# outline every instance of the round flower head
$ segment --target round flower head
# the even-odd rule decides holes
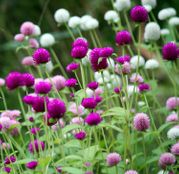
[[[162,28],[160,32],[162,36],[166,36],[170,34],[170,31],[166,28],[163,29]]]
[[[173,8],[169,8],[171,7],[160,10],[158,14],[158,18],[161,20],[165,20],[171,17],[176,15],[176,10]]]
[[[80,65],[81,64],[73,62],[69,64],[68,64],[66,68],[67,71],[70,72],[74,71],[78,69]]]
[[[11,168],[9,167],[4,167],[4,171],[8,173],[12,172],[11,171]]]
[[[70,16],[69,12],[65,9],[59,9],[55,12],[54,17],[56,22],[60,24],[62,24],[68,22],[68,21],[70,17]]]
[[[116,2],[114,4],[114,8],[118,11],[126,10],[126,9],[130,8],[131,4],[131,0],[116,0]]]
[[[94,112],[92,113],[91,113],[88,115],[87,116],[85,119],[85,121],[88,125],[93,126],[95,126],[99,124],[102,120],[101,116],[100,115],[100,114]]]
[[[93,109],[97,106],[97,102],[96,102],[95,98],[91,97],[92,98],[84,98],[82,101],[81,105],[85,108]]]
[[[90,18],[89,21],[88,20],[85,24],[85,30],[90,30],[98,28],[99,24],[98,20],[94,18]]]
[[[147,11],[148,13],[151,12],[152,8],[152,6],[148,5],[143,5],[143,6]]]
[[[38,48],[39,46],[39,42],[36,40],[38,39],[30,38],[28,42],[29,42],[29,47],[34,48]]]
[[[71,52],[71,56],[74,58],[79,59],[81,59],[85,57],[88,51],[88,48],[87,48],[83,46],[74,46],[76,47],[72,48]]]
[[[152,69],[150,70],[155,69],[159,67],[159,62],[157,60],[153,59],[150,59],[146,61],[145,65],[145,69]]]
[[[35,81],[35,79],[33,75],[29,73],[23,73],[22,75],[23,85],[27,86],[25,87],[30,87],[34,85]]]
[[[41,35],[41,30],[39,26],[37,25],[35,25],[33,33],[33,36],[37,36]]]
[[[60,90],[64,88],[65,86],[66,79],[62,76],[61,75],[57,75],[53,77],[52,78],[52,83],[57,90]]]
[[[155,22],[149,22],[145,27],[144,37],[146,41],[156,41],[160,39],[160,26]]]
[[[65,83],[65,86],[70,87],[75,87],[77,84],[77,80],[74,78],[69,78],[71,79],[67,79]]]
[[[80,26],[81,18],[77,16],[74,16],[70,18],[68,22],[68,26],[71,28],[76,28]]]
[[[171,97],[167,99],[166,103],[166,107],[168,110],[172,110],[177,108],[179,105],[179,98],[175,97]]]
[[[58,119],[59,118],[55,118],[51,116],[51,115],[47,113],[47,114],[44,115],[44,121],[46,125],[51,126],[55,125],[57,123]]]
[[[11,157],[6,157],[4,163],[4,164],[8,165],[6,164],[14,163],[16,161],[16,157],[13,155],[9,156]]]
[[[126,174],[138,174],[138,172],[134,170],[129,170],[124,173]]]
[[[84,107],[80,105],[78,106],[77,107],[76,103],[72,102],[74,103],[71,103],[68,109],[68,110],[74,114],[75,115],[83,115],[84,111]]]
[[[26,57],[24,57],[21,62],[22,65],[27,66],[31,66],[35,65],[33,58],[34,57],[28,56]]]
[[[33,100],[32,98],[32,107],[35,112],[44,112],[45,110],[45,103],[48,103],[48,99],[49,98],[45,97],[36,96],[36,98],[35,96]]]
[[[135,55],[137,56],[133,56],[130,61],[131,67],[133,69],[137,69],[137,67],[141,67],[144,66],[145,62],[144,58],[141,56]]]
[[[150,120],[148,116],[144,113],[137,113],[134,118],[133,120],[134,128],[139,131],[143,131],[147,130],[150,126]]]
[[[55,39],[53,35],[49,33],[44,33],[46,34],[41,35],[40,39],[40,43],[42,47],[49,47],[53,45],[54,45],[55,41]]]
[[[47,109],[48,113],[53,117],[58,118],[64,117],[63,116],[66,111],[66,107],[65,104],[62,100],[58,99],[52,99],[52,101],[51,99],[47,105]]]
[[[18,42],[23,42],[25,38],[24,34],[17,34],[14,36],[14,40]]]
[[[36,168],[38,164],[38,162],[36,161],[31,161],[27,163],[26,162],[26,166],[28,169],[32,169],[32,170]]]
[[[159,165],[163,168],[165,169],[167,166],[170,166],[174,164],[176,160],[175,156],[173,154],[169,153],[163,153],[160,157],[159,161]]]
[[[83,118],[81,117],[74,117],[73,119],[72,117],[71,124],[73,124],[82,125],[84,122]]]
[[[88,15],[85,15],[81,17],[80,22],[80,28],[83,30],[88,30],[88,28],[86,26],[87,22],[92,19],[92,16]]]
[[[0,87],[4,86],[5,84],[5,80],[1,78],[0,79]]]
[[[85,131],[81,131],[79,132],[74,134],[74,137],[79,140],[84,140],[86,137],[86,132]]]
[[[124,64],[126,62],[130,62],[130,56],[128,55],[123,55],[125,56],[121,56],[115,59],[115,61],[121,64]]]
[[[97,89],[99,85],[98,82],[94,81],[92,82],[91,82],[86,86],[89,88],[93,90],[96,90]]]
[[[132,42],[132,38],[130,32],[127,31],[127,30],[123,30],[119,32],[116,34],[116,36],[115,40],[118,45],[123,45],[130,44]]]
[[[156,7],[157,3],[157,1],[155,0],[140,0],[142,1],[142,5],[149,5],[153,8]]]
[[[31,134],[36,135],[40,130],[40,128],[36,127],[30,129]]]
[[[141,85],[140,83],[138,87],[140,92],[150,91],[149,90],[151,89],[149,84],[145,83],[141,83]]]
[[[50,91],[52,86],[49,82],[43,81],[38,82],[37,85],[36,83],[34,87],[35,89],[35,93],[40,94],[48,94]]]
[[[107,161],[108,166],[111,166],[109,167],[117,165],[121,160],[121,156],[117,153],[116,152],[108,154],[106,158],[106,163]]]
[[[173,42],[169,42],[163,46],[162,51],[163,59],[171,61],[176,60],[178,56],[177,47],[177,45]]]
[[[20,32],[25,35],[32,35],[34,31],[35,25],[31,22],[25,22],[21,25],[20,30]]]
[[[114,10],[110,10],[106,12],[104,16],[104,18],[107,22],[112,23],[116,23],[120,20],[119,17],[118,13]]]
[[[173,140],[177,138],[179,138],[179,128],[178,127],[174,127],[172,128],[167,132],[167,136],[168,138]]]
[[[50,62],[50,55],[48,51],[46,49],[42,48],[38,48],[38,49],[34,51],[33,56],[33,58],[36,64],[40,64],[47,63],[49,60]]]
[[[76,39],[75,40],[72,44],[72,48],[80,46],[88,48],[88,42],[85,38],[81,37],[80,37]]]
[[[169,25],[172,26],[178,26],[179,24],[179,17],[173,17],[169,19]]]
[[[143,79],[141,75],[135,73],[134,72],[130,78],[130,82],[135,83],[143,83],[144,80]]]
[[[179,121],[178,116],[175,112],[173,113],[171,113],[171,114],[167,116],[166,121],[167,122],[175,122]]]
[[[115,87],[114,90],[115,93],[118,94],[121,92],[121,88],[117,87]]]
[[[45,148],[45,143],[36,139],[35,140],[30,142],[28,146],[29,152],[32,153],[38,152],[42,150],[42,152]]]
[[[105,48],[101,48],[99,54],[100,57],[110,57],[114,51],[115,50],[111,47],[103,47]]]
[[[178,156],[179,154],[179,143],[174,144],[171,148],[171,153]]]
[[[148,19],[148,14],[147,10],[142,6],[138,5],[134,7],[133,7],[130,13],[131,19],[135,22],[146,22]]]

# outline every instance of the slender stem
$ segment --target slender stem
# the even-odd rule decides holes
[[[7,108],[7,104],[5,96],[3,91],[1,87],[0,86],[0,91],[2,98],[5,110],[7,110],[8,106]]]

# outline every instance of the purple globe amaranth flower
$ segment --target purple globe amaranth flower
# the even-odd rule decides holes
[[[96,90],[97,89],[99,85],[98,82],[94,81],[89,83],[88,82],[87,87],[93,90]]]
[[[121,56],[115,59],[115,61],[121,64],[124,64],[126,62],[130,62],[130,56],[128,55],[123,55],[125,56]]]
[[[101,102],[103,99],[102,97],[97,95],[97,96],[94,97],[97,104]]]
[[[81,131],[79,132],[74,134],[74,137],[79,140],[84,140],[86,137],[86,132],[85,131]]]
[[[36,168],[38,164],[38,162],[36,161],[31,161],[27,163],[26,162],[26,166],[27,168],[32,170]]]
[[[123,45],[130,44],[132,42],[132,38],[130,32],[127,31],[127,30],[123,30],[119,32],[116,34],[115,40],[118,45]]]
[[[138,172],[134,170],[129,170],[124,173],[126,174],[138,174]]]
[[[142,83],[138,85],[139,91],[142,92],[149,91],[151,89],[149,84],[145,83]]]
[[[112,167],[110,166],[115,166],[116,165],[122,160],[120,155],[118,153],[114,152],[115,153],[111,153],[107,155],[106,160],[106,161],[108,165],[108,166]]]
[[[100,114],[94,112],[92,113],[91,113],[88,115],[87,116],[85,119],[85,121],[88,125],[93,126],[95,126],[99,124],[102,120],[101,116],[100,115]]]
[[[71,55],[73,58],[80,59],[84,58],[87,54],[88,50],[88,48],[83,46],[77,46],[73,48],[72,47],[71,54]]]
[[[33,75],[29,73],[23,73],[22,75],[23,83],[26,87],[30,87],[34,85],[35,81],[35,79]]]
[[[80,65],[81,64],[73,62],[69,64],[68,64],[66,68],[67,71],[70,72],[74,71],[78,69]]]
[[[44,151],[45,147],[45,143],[36,139],[35,140],[30,142],[28,146],[28,149],[30,153],[33,153],[41,151],[41,150]]]
[[[4,167],[4,171],[8,173],[12,172],[11,171],[11,168],[9,167]]]
[[[176,159],[174,155],[170,153],[166,152],[167,153],[164,153],[160,156],[159,163],[160,166],[165,169],[168,165],[169,166],[173,165],[176,161]]]
[[[105,48],[101,48],[99,54],[100,57],[109,57],[113,54],[114,50],[112,47],[103,47]]]
[[[84,38],[80,37],[76,39],[72,44],[72,48],[79,46],[82,46],[88,48],[88,41]]]
[[[41,81],[37,83],[37,85],[36,83],[34,87],[35,89],[35,93],[40,94],[47,94],[51,91],[52,85],[48,82],[45,81]]]
[[[31,122],[34,122],[34,117],[30,117],[27,119]]]
[[[119,87],[115,87],[114,90],[115,93],[118,94],[121,92],[121,88]]]
[[[168,42],[170,43],[165,44],[162,49],[162,51],[163,59],[167,60],[172,61],[176,60],[178,57],[177,45],[173,42]]]
[[[74,78],[69,78],[71,79],[67,79],[65,83],[65,86],[70,87],[75,87],[77,84],[77,80]]]
[[[35,99],[37,96],[36,94],[29,94],[23,97],[23,102],[29,105],[32,105],[34,103]]]
[[[175,144],[171,147],[171,153],[175,155],[179,156],[179,142]]]
[[[45,105],[48,104],[49,99],[47,98],[49,97],[45,97],[37,96],[36,97],[35,96],[32,104],[32,108],[33,108],[35,112],[44,112],[45,110]]]
[[[58,99],[52,99],[52,101],[51,99],[47,105],[47,110],[51,117],[52,116],[54,118],[58,118],[58,119],[62,117],[63,117],[64,113],[66,112],[66,108],[65,104],[62,100]]]
[[[16,157],[13,155],[10,156],[5,158],[4,164],[7,164],[5,165],[12,163],[14,163],[16,161]]]
[[[37,65],[40,64],[46,63],[50,61],[50,53],[48,52],[49,51],[43,48],[39,48],[35,50],[32,57],[33,57],[33,59]]]
[[[51,116],[51,115],[47,113],[47,114],[44,115],[44,121],[46,125],[51,126],[52,126],[58,122],[58,118],[55,118]]]
[[[167,122],[174,122],[179,121],[177,113],[171,113],[171,114],[167,116],[166,121]]]
[[[179,105],[179,98],[177,97],[171,97],[167,99],[166,103],[166,107],[168,110],[172,110],[176,109]]]
[[[40,128],[36,127],[32,128],[31,127],[30,132],[34,135],[36,135],[40,130]]]
[[[57,167],[56,168],[57,172],[60,173],[62,172],[62,168],[63,167],[59,166]]]
[[[90,97],[92,98],[84,98],[82,101],[81,105],[85,108],[94,109],[97,105],[97,103],[94,97]]]
[[[143,131],[147,130],[150,126],[150,120],[148,116],[144,113],[137,113],[134,118],[133,121],[134,128],[139,131]]]
[[[31,22],[28,21],[23,23],[22,24],[20,28],[20,32],[25,35],[32,35],[34,33],[35,25]]]
[[[138,23],[142,22],[146,22],[148,19],[148,13],[145,7],[138,5],[134,7],[133,7],[130,12],[130,16],[133,21],[136,22],[140,22]]]

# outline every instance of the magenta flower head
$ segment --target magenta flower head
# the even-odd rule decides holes
[[[32,117],[29,117],[28,119],[30,122],[34,122],[34,117],[30,116]]]
[[[127,30],[123,30],[119,32],[116,34],[116,36],[115,40],[117,44],[123,46],[121,45],[126,45],[131,43],[132,42],[132,38],[130,32],[127,31]]]
[[[179,142],[175,144],[171,147],[171,153],[178,156],[179,154]]]
[[[29,21],[22,23],[21,27],[20,28],[20,32],[25,35],[32,35],[34,33],[35,25],[31,22],[27,22]]]
[[[44,120],[45,124],[49,125],[47,126],[52,126],[57,123],[58,119],[59,118],[55,118],[53,117],[48,113],[44,115]]]
[[[34,85],[35,81],[35,79],[33,75],[29,73],[23,73],[22,76],[23,83],[26,87],[30,87]]]
[[[176,160],[175,156],[172,154],[167,152],[165,153],[164,153],[160,156],[159,163],[160,166],[165,169],[167,166],[170,166],[174,164]]]
[[[95,98],[91,97],[92,98],[85,98],[83,99],[81,104],[84,108],[93,109],[97,106],[97,102],[96,102]]]
[[[65,84],[66,80],[63,76],[59,75],[57,75],[52,78],[52,82],[55,87],[57,90],[61,90],[61,89],[65,88]]]
[[[23,102],[29,105],[32,105],[34,102],[36,96],[37,98],[37,95],[35,94],[30,94],[23,97]]]
[[[115,87],[114,90],[115,93],[118,94],[121,92],[121,88],[119,87]]]
[[[27,168],[32,170],[36,168],[38,164],[38,162],[36,161],[31,161],[27,163],[26,162],[26,166]]]
[[[30,153],[33,153],[41,151],[41,150],[44,151],[45,147],[45,143],[36,139],[36,140],[30,142],[28,146],[28,149]]]
[[[109,57],[113,54],[114,50],[112,47],[103,47],[105,48],[101,48],[99,54],[100,57]]]
[[[131,19],[135,22],[140,22],[138,23],[142,22],[146,22],[148,19],[148,13],[145,7],[138,5],[134,7],[133,7],[130,12]]]
[[[69,64],[68,64],[66,68],[67,71],[70,72],[74,71],[78,69],[80,65],[81,64],[73,62]]]
[[[14,36],[14,40],[18,42],[23,42],[25,37],[24,34],[17,34]]]
[[[52,86],[49,82],[43,81],[38,82],[37,85],[36,83],[34,87],[35,89],[35,93],[40,94],[48,94],[50,91],[52,87]]]
[[[133,120],[134,128],[139,131],[143,131],[147,130],[150,126],[150,120],[148,116],[144,113],[137,113],[134,118]]]
[[[30,132],[34,135],[36,135],[40,130],[40,128],[36,127],[32,128],[31,127]]]
[[[84,140],[86,137],[86,132],[85,131],[81,131],[79,132],[74,134],[74,137],[79,140]]]
[[[149,91],[151,89],[149,84],[145,83],[142,83],[138,85],[139,91],[142,92]]]
[[[8,173],[12,172],[11,171],[11,168],[9,167],[4,167],[4,171]]]
[[[88,51],[88,48],[81,46],[77,46],[73,48],[72,48],[71,52],[71,56],[74,58],[79,59],[81,59],[85,57]]]
[[[44,112],[45,110],[45,104],[48,104],[48,97],[45,97],[38,96],[34,97],[32,104],[31,104],[34,111],[37,112]]]
[[[129,170],[124,173],[126,174],[138,174],[138,172],[134,170]]]
[[[63,167],[59,166],[57,167],[56,168],[57,172],[60,173],[62,172],[62,168]]]
[[[36,64],[40,64],[47,63],[49,60],[50,62],[50,54],[46,49],[42,48],[39,48],[35,50],[32,57],[33,57],[33,61],[34,60]]]
[[[52,116],[54,118],[58,118],[58,119],[62,117],[63,117],[64,113],[66,112],[66,108],[65,104],[62,100],[58,99],[52,99],[52,101],[51,99],[47,105],[47,110],[51,117]]]
[[[72,48],[76,47],[81,46],[88,48],[88,41],[84,38],[80,37],[76,39],[72,44]]]
[[[98,82],[94,81],[92,82],[91,82],[86,86],[89,88],[93,90],[96,90],[97,89],[99,85]]]
[[[178,57],[177,45],[173,42],[168,42],[170,43],[165,44],[162,49],[162,51],[163,59],[171,61],[176,60]]]
[[[71,79],[67,79],[65,83],[65,86],[70,87],[75,87],[77,84],[77,80],[74,78],[69,78]]]
[[[108,166],[112,167],[110,166],[115,166],[116,165],[122,160],[120,155],[118,153],[114,152],[115,153],[111,153],[107,155],[106,160],[106,161],[108,165]]]
[[[123,55],[125,56],[121,56],[115,59],[115,61],[121,64],[124,64],[126,62],[130,62],[130,56],[128,55]]]
[[[93,126],[95,126],[99,124],[102,120],[101,116],[100,115],[100,114],[93,112],[88,115],[87,116],[85,119],[85,121],[88,125]]]
[[[178,117],[177,113],[171,113],[171,114],[167,116],[166,121],[167,122],[175,122],[179,120]]]
[[[172,110],[176,109],[179,105],[179,98],[177,97],[171,97],[167,99],[166,103],[166,107],[168,110]]]
[[[12,163],[14,163],[16,161],[16,157],[13,155],[9,157],[6,157],[4,163],[5,164],[7,164],[5,165]]]

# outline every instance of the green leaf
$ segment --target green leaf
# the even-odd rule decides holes
[[[82,157],[77,155],[71,155],[67,156],[61,159],[56,162],[56,165],[63,162],[63,161],[67,160],[68,161],[73,160],[77,161],[76,160],[80,161],[79,160],[81,161],[82,159]]]
[[[20,165],[25,164],[33,160],[34,159],[22,159],[24,160],[19,160],[14,163],[15,164],[16,164]]]
[[[63,171],[65,171],[69,173],[70,174],[84,174],[83,170],[77,168],[71,167],[63,167]]]
[[[73,124],[65,126],[62,130],[62,133],[65,134],[75,129],[80,129],[83,127],[81,125]]]
[[[121,107],[114,107],[108,110],[102,114],[102,117],[113,116],[120,116],[123,120],[123,118],[127,113],[125,109]]]

